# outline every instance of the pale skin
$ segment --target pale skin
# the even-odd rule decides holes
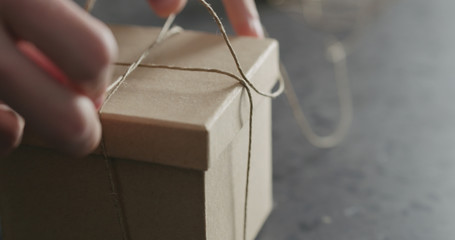
[[[0,157],[6,154],[19,145],[25,125],[50,145],[63,152],[79,156],[88,154],[98,145],[101,137],[101,127],[98,117],[97,108],[102,104],[107,83],[111,77],[112,65],[117,55],[117,46],[112,34],[104,24],[91,16],[70,0],[0,0]],[[262,38],[263,34],[254,0],[223,0],[230,22],[237,34]],[[186,5],[186,0],[148,0],[153,10],[161,17],[165,17],[172,13],[178,13]],[[61,78],[66,79],[66,84],[61,84]]]

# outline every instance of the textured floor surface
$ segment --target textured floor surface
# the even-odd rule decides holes
[[[453,30],[455,2],[450,0],[394,0],[379,15],[363,26],[348,62],[354,101],[354,118],[351,132],[343,143],[334,149],[322,150],[311,147],[298,130],[283,96],[274,102],[274,195],[276,206],[257,239],[265,240],[449,240],[455,237],[455,123],[455,80],[455,30]],[[338,115],[338,110],[331,67],[323,61],[323,34],[308,28],[297,18],[264,4],[260,6],[263,21],[272,36],[280,40],[282,57],[290,72],[305,110],[318,130],[323,132],[332,127]],[[100,0],[94,14],[107,22],[149,25],[158,25],[162,22],[156,19],[148,10],[144,0]],[[202,7],[192,2],[176,22],[186,28],[216,32],[215,25]],[[220,13],[223,9],[215,4]]]

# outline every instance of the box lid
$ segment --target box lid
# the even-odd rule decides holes
[[[228,145],[243,126],[247,126],[249,105],[245,89],[235,80],[219,73],[195,72],[139,66],[126,79],[104,105],[101,114],[101,120],[106,153],[111,157],[151,162],[180,167],[202,170],[207,170],[211,161],[215,160]],[[191,31],[184,31],[167,39],[152,49],[148,57],[143,60],[142,64],[158,64],[178,66],[219,69],[238,75],[234,62],[221,36]],[[278,63],[278,45],[275,40],[267,39],[262,40],[244,37],[232,37],[231,41],[247,77],[259,89],[267,92],[272,88],[279,76]],[[157,37],[160,29],[134,26],[110,26],[119,45],[119,57],[114,70],[114,80],[124,74],[129,65],[137,59]],[[259,104],[264,97],[253,93],[254,104]]]

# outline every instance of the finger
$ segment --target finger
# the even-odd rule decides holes
[[[0,27],[0,51],[3,56],[0,60],[0,95],[5,102],[7,104],[18,112],[25,120],[30,128],[52,145],[66,152],[77,155],[83,155],[88,153],[96,147],[99,141],[101,133],[101,129],[97,114],[92,102],[88,97],[76,93],[56,82],[40,68],[16,49],[14,42],[7,36],[5,30]]]
[[[20,41],[16,43],[19,50],[24,54],[38,66],[53,78],[62,84],[75,91],[84,95],[84,91],[79,88],[73,84],[71,82],[66,75],[45,56],[32,44],[24,41]],[[105,97],[103,93],[97,99],[93,99],[95,105],[98,110],[101,106]]]
[[[223,0],[223,3],[230,21],[235,31],[239,35],[256,37],[263,38],[264,34],[256,6],[254,0]]]
[[[171,14],[180,12],[186,4],[188,0],[148,0],[148,2],[157,15],[161,17],[167,17]]]
[[[89,96],[94,99],[102,95],[106,87],[110,72],[109,67],[116,55],[116,43],[109,29],[100,22],[86,13],[71,1],[65,0],[29,1],[31,0],[5,0],[0,10],[0,15],[7,26],[9,31],[16,37],[31,42],[45,55],[63,71],[68,78],[72,81]]]
[[[23,130],[24,124],[23,119],[16,113],[7,106],[7,105],[0,103],[0,156],[4,155],[11,151],[13,148],[17,147],[20,142]]]

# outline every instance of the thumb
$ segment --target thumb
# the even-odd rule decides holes
[[[238,35],[251,36],[260,38],[264,37],[264,33],[262,27],[257,9],[254,0],[223,0],[223,3],[230,21],[235,31]]]

